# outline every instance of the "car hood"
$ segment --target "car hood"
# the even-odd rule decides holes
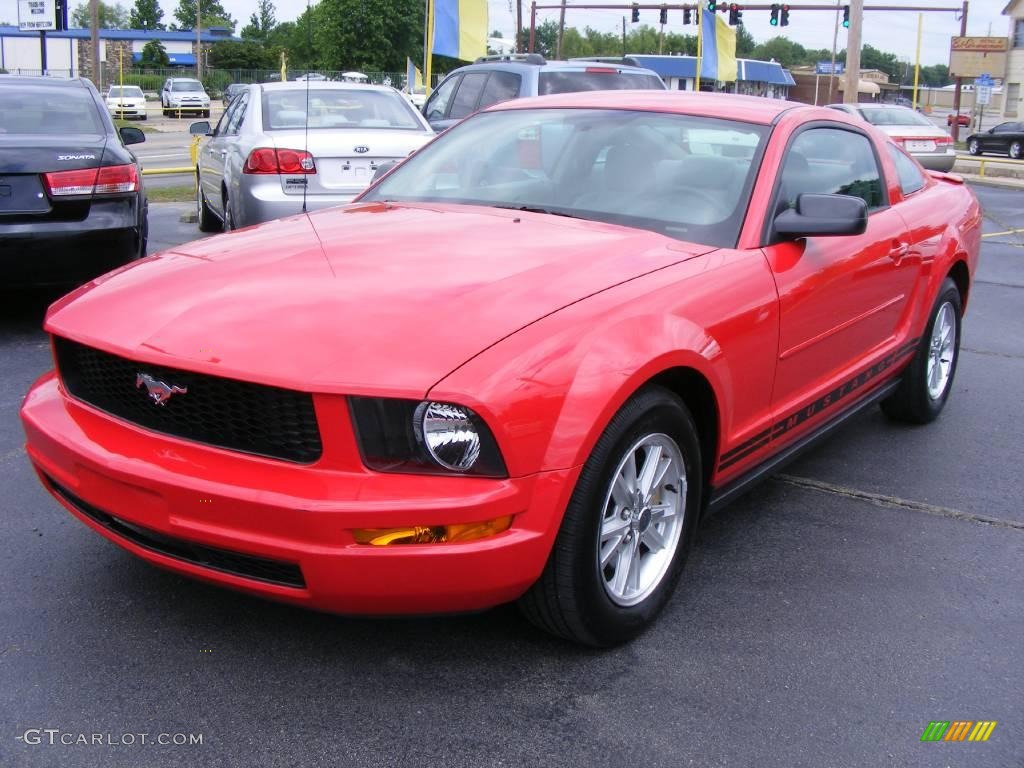
[[[711,246],[682,243],[647,231],[547,215],[468,206],[398,205],[360,204],[277,221],[176,247],[110,274],[55,303],[47,315],[47,330],[124,356],[165,365],[304,390],[417,398],[468,359],[519,329],[559,309],[622,282],[713,250]]]

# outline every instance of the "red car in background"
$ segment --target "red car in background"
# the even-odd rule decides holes
[[[57,365],[31,388],[22,410],[29,456],[45,486],[84,524],[142,558],[181,574],[310,608],[377,615],[476,610],[517,599],[529,619],[557,635],[598,646],[624,642],[646,627],[672,595],[702,514],[730,500],[789,456],[875,401],[893,418],[920,424],[936,418],[949,397],[980,239],[981,210],[958,177],[927,172],[868,124],[833,110],[759,98],[670,92],[596,92],[509,101],[461,122],[383,177],[355,203],[179,246],[110,274],[55,303],[46,317]]]
[[[955,122],[961,126],[969,126],[971,122],[971,118],[969,114],[957,114],[951,113],[946,117],[947,126],[952,126]]]

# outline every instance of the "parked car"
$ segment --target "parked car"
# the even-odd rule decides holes
[[[967,147],[970,155],[978,155],[988,153],[1008,154],[1011,159],[1021,159],[1024,155],[1024,123],[1011,121],[998,124],[986,131],[972,134],[967,139]]]
[[[946,118],[947,126],[952,126],[954,122],[960,126],[969,126],[971,122],[971,117],[969,114],[961,113],[950,113]]]
[[[134,117],[143,120],[147,119],[145,95],[140,87],[131,85],[123,86],[114,85],[109,88],[106,98],[106,107],[112,116],[118,118],[129,118]]]
[[[379,86],[311,81],[248,86],[234,99],[213,130],[207,121],[192,125],[191,133],[210,137],[200,149],[197,167],[197,205],[200,231],[228,230],[300,212],[348,202],[366,187],[381,164],[402,159],[434,136],[428,125],[396,90]]]
[[[116,129],[101,96],[88,80],[21,76],[0,76],[0,283],[4,288],[32,284],[78,284],[143,256],[147,248],[147,204],[138,163],[128,146],[145,140],[145,134],[135,126]]]
[[[164,82],[161,93],[161,99],[164,116],[180,116],[185,113],[190,113],[206,117],[210,117],[210,99],[200,81],[190,78],[167,78]]]
[[[657,74],[645,68],[605,62],[585,61],[548,61],[538,53],[480,57],[473,64],[453,70],[431,93],[421,111],[435,131],[443,131],[474,112],[507,100],[532,96],[599,90],[644,89],[665,90],[665,85]]]
[[[298,82],[303,82],[307,81],[316,82],[321,82],[329,80],[326,76],[321,73],[311,72],[303,75],[297,76],[294,80]]]
[[[833,109],[839,110],[863,119],[882,130],[903,147],[925,168],[945,172],[951,171],[956,159],[952,138],[947,132],[936,126],[925,116],[909,108],[890,104],[863,103],[828,105]]]
[[[837,111],[769,99],[720,94],[587,92],[495,106],[462,122],[395,168],[351,205],[180,245],[59,302],[47,315],[58,370],[35,383],[21,407],[29,457],[49,491],[89,528],[154,564],[190,577],[309,608],[376,615],[478,610],[518,599],[528,618],[555,634],[593,646],[624,642],[644,629],[671,597],[703,513],[723,504],[847,418],[877,401],[891,418],[922,424],[937,419],[952,390],[965,308],[980,247],[981,210],[971,190],[954,176],[930,176],[874,127]]]
[[[226,108],[233,98],[246,89],[246,84],[238,83],[232,83],[225,88],[222,94],[222,103]]]

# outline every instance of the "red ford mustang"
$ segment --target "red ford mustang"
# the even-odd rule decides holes
[[[833,110],[762,99],[685,93],[609,92],[514,101],[468,118],[390,172],[351,206],[287,219],[174,248],[101,278],[54,304],[47,316],[57,367],[34,385],[22,407],[28,453],[45,486],[83,523],[154,565],[236,589],[327,611],[375,614],[465,611],[518,600],[528,618],[549,631],[594,646],[627,641],[652,620],[673,592],[700,518],[853,413],[877,400],[891,417],[921,424],[937,417],[949,395],[980,236],[980,206],[957,177],[927,172],[873,128]]]

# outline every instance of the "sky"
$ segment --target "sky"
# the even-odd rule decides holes
[[[756,41],[761,42],[779,34],[810,48],[831,48],[835,17],[834,13],[819,11],[801,11],[797,0],[791,3],[790,25],[784,28],[770,27],[768,11],[745,11],[743,21]],[[862,41],[884,51],[896,53],[903,60],[914,62],[918,14],[914,12],[866,12]],[[952,12],[924,14],[921,60],[922,65],[948,63],[949,37],[959,33],[960,24]],[[968,35],[1005,35],[1010,27],[1008,17],[999,15],[1007,0],[970,0]],[[572,10],[570,1],[566,24],[581,29],[587,25],[603,31],[620,31],[623,11]],[[491,29],[499,30],[506,39],[514,37],[514,0],[488,0]],[[223,6],[244,26],[255,7],[255,0],[222,0]],[[868,0],[867,4],[908,5],[936,7],[959,7],[961,0],[888,0],[884,3]],[[278,21],[294,19],[306,6],[301,0],[277,0]],[[17,22],[17,0],[0,0],[0,21]],[[694,34],[697,26],[682,27],[682,11],[670,11],[667,30]],[[166,19],[172,15],[178,0],[160,0]],[[656,26],[658,11],[641,12],[641,22]],[[547,18],[557,21],[558,10],[538,12],[538,24]],[[846,46],[846,31],[840,26],[837,47],[841,51]],[[530,0],[523,0],[524,25],[528,27]],[[546,4],[554,4],[558,0],[540,0]],[[128,8],[132,0],[120,0]],[[69,0],[73,9],[78,0]]]

